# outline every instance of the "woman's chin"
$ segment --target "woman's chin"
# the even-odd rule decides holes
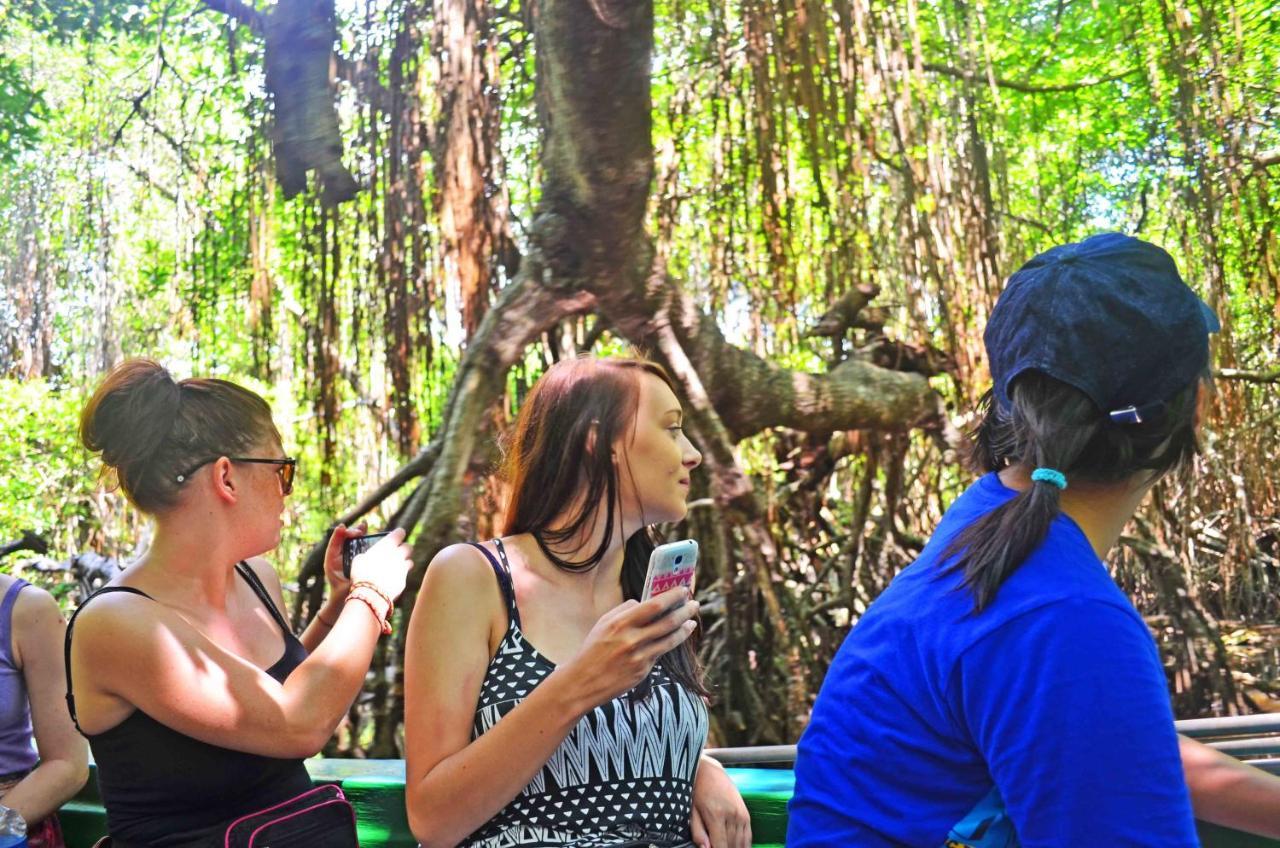
[[[658,523],[676,523],[682,521],[687,517],[688,511],[688,505],[683,500],[668,508]]]
[[[641,519],[647,525],[667,524],[683,521],[688,513],[688,505],[682,497],[667,502],[646,504],[641,507]]]
[[[252,546],[253,548],[252,552],[244,554],[240,559],[247,559],[251,557],[259,557],[264,556],[272,551],[279,545],[281,538],[281,534],[277,531],[272,537],[263,539],[258,543]]]

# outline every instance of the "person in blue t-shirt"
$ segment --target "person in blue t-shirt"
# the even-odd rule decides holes
[[[1107,573],[1103,560],[1155,481],[1196,454],[1198,425],[1208,389],[1209,337],[1219,322],[1181,278],[1170,255],[1154,245],[1112,232],[1048,250],[1012,275],[984,333],[993,381],[974,440],[972,459],[986,473],[951,506],[918,559],[895,578],[852,630],[835,657],[799,746],[787,844],[791,846],[982,846],[1197,846],[1192,793],[1213,819],[1239,827],[1275,825],[1276,808],[1265,814],[1255,800],[1280,798],[1277,778],[1236,764],[1176,735],[1160,656],[1145,623]]]

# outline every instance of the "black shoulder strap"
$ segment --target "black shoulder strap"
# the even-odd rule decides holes
[[[236,570],[247,583],[267,608],[272,616],[286,636],[294,635],[282,613],[277,607],[265,586],[254,570],[244,561],[236,564]]]
[[[68,623],[64,639],[64,661],[67,690],[66,700],[71,717],[75,726],[80,733],[84,735],[78,723],[72,687],[71,658],[73,628],[77,617],[90,602],[101,595],[116,592],[123,592],[140,596],[149,600],[155,600],[141,590],[125,586],[109,586],[100,589],[85,599],[73,613]]]
[[[495,572],[506,603],[509,616],[511,620],[517,627],[521,626],[519,612],[516,602],[513,583],[510,571],[510,566],[501,540],[495,539],[495,543],[501,558],[501,564],[494,557],[485,546],[477,542],[469,543],[483,554]]]

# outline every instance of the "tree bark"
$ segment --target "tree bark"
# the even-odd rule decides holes
[[[441,231],[442,272],[447,287],[460,293],[463,329],[468,337],[476,330],[488,306],[490,293],[494,286],[495,254],[508,252],[507,207],[499,145],[499,110],[496,51],[488,0],[437,0],[435,10],[435,54],[439,59],[440,120],[433,157],[436,164],[436,199]]]
[[[420,171],[424,149],[423,112],[418,83],[420,68],[418,57],[422,47],[419,3],[405,3],[402,21],[397,29],[388,67],[386,148],[383,167],[384,179],[382,213],[382,236],[379,252],[379,283],[383,285],[386,319],[385,357],[390,378],[395,441],[403,456],[412,456],[420,448],[421,428],[413,406],[413,364],[424,359],[430,363],[432,346],[424,345],[421,358],[416,357],[412,329],[414,322],[414,304],[418,297],[429,303],[434,288],[425,286],[425,291],[415,286],[424,274],[421,264],[426,227],[417,225],[424,215],[424,201]]]
[[[501,294],[471,340],[462,359],[452,387],[440,439],[441,449],[424,484],[425,497],[420,516],[404,516],[403,525],[414,530],[414,558],[416,565],[409,579],[410,590],[401,600],[402,609],[410,610],[427,563],[437,551],[456,538],[456,525],[462,510],[463,478],[475,450],[483,416],[501,396],[506,386],[506,374],[533,341],[565,317],[592,309],[595,298],[583,292],[559,292],[539,285],[523,274]]]
[[[592,13],[588,0],[548,0],[540,10],[537,35],[540,79],[545,119],[544,193],[537,226],[548,271],[544,279],[551,286],[576,286],[593,294],[613,328],[641,349],[655,348],[661,331],[669,326],[734,442],[773,425],[824,431],[865,427],[896,429],[925,424],[938,414],[938,402],[923,376],[886,370],[854,359],[825,374],[809,374],[782,369],[726,341],[714,317],[702,312],[654,260],[654,251],[645,229],[645,215],[653,169],[649,72],[653,42],[653,8],[647,1],[629,5],[623,26],[611,26]]]

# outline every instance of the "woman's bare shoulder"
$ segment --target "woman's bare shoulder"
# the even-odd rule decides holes
[[[61,610],[57,601],[50,592],[33,584],[29,584],[18,594],[14,609],[15,623],[21,619],[42,618],[51,615],[60,619],[62,615]],[[0,594],[7,591],[12,582],[0,584]]]
[[[475,624],[483,621],[491,654],[507,627],[507,608],[503,594],[493,569],[482,552],[469,544],[453,544],[439,551],[429,564],[419,593],[411,627],[419,632],[425,623],[431,623],[427,630],[444,629],[457,636],[460,630],[469,630]]]
[[[475,591],[485,586],[496,586],[494,571],[484,554],[473,545],[468,543],[456,543],[441,549],[433,558],[428,566],[424,583],[424,590],[429,586],[433,588],[446,588]]]
[[[58,603],[51,593],[37,586],[29,584],[20,591],[13,606],[12,621],[13,644],[16,650],[15,660],[21,665],[23,656],[33,645],[38,647],[41,642],[55,641],[60,645],[62,635],[65,631],[65,619]],[[0,592],[8,591],[9,585],[0,585]]]

